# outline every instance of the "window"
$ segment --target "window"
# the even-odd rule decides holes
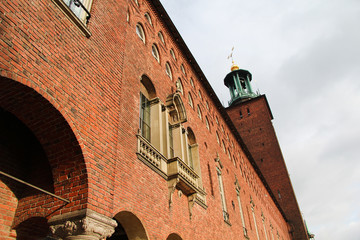
[[[170,158],[173,158],[174,156],[174,146],[173,131],[171,126],[169,123],[169,144],[170,154]]]
[[[239,208],[242,224],[244,235],[244,236],[248,236],[246,227],[243,213],[241,201],[240,192],[240,188],[238,189],[236,189],[237,197]]]
[[[170,49],[170,54],[175,61],[176,61],[176,57],[173,49]]]
[[[215,119],[218,126],[219,124],[218,117],[216,115]]]
[[[192,78],[190,78],[190,83],[193,88],[195,88],[194,83]]]
[[[142,26],[139,22],[136,26],[136,32],[139,37],[143,42],[145,45],[145,34]]]
[[[190,108],[195,108],[193,106],[193,102],[190,92],[188,94],[188,99],[189,105],[192,107]]]
[[[171,80],[172,80],[172,72],[170,66],[171,65],[167,62],[166,62],[165,66],[166,70],[165,68],[166,72],[167,76],[168,75]]]
[[[210,126],[208,120],[208,119],[209,118],[205,117],[206,128],[210,131]]]
[[[183,64],[182,63],[180,67],[181,69],[181,70],[186,77],[186,72]]]
[[[183,87],[180,79],[179,77],[176,83],[176,91],[178,91],[182,93],[183,95]]]
[[[149,13],[145,13],[144,15],[149,24],[152,26],[152,21],[150,16]]]
[[[150,103],[148,98],[146,97],[140,92],[140,125],[141,135],[150,142]]]
[[[227,209],[225,196],[223,184],[222,175],[221,171],[218,167],[217,169],[217,173],[219,186],[221,201],[222,206],[223,214],[224,221],[229,222],[229,214],[227,213]]]
[[[225,144],[223,139],[222,141],[222,145],[224,153],[226,153],[226,149]]]
[[[70,9],[82,22],[87,24],[90,18],[90,9],[92,1],[90,0],[63,0],[64,2]]]
[[[198,94],[200,99],[202,99],[202,95],[200,90],[199,89]]]
[[[138,7],[139,5],[138,0],[133,0]]]
[[[200,172],[200,165],[198,161],[198,144],[197,144],[195,136],[192,130],[188,126],[187,131],[187,141],[188,147],[187,145],[188,151],[188,165],[198,173]]]
[[[126,20],[129,24],[130,20],[130,13],[128,9],[127,11]]]
[[[154,43],[152,46],[152,54],[157,61],[158,62],[160,63],[159,52],[157,47]]]
[[[201,110],[199,105],[197,105],[197,110],[198,116],[201,120],[202,119],[202,115]]]
[[[209,107],[208,101],[205,102],[207,110],[210,110]]]
[[[154,87],[150,79],[148,78],[144,75],[141,80],[140,97],[140,117],[139,115],[140,122],[139,126],[140,130],[140,135],[144,138],[150,142],[151,142],[152,139],[151,134],[151,117],[152,119],[151,112],[151,103],[150,103],[156,96],[155,88]]]
[[[163,44],[165,44],[164,38],[162,32],[160,32],[162,31],[158,32],[158,36]]]
[[[217,130],[216,132],[216,138],[218,143],[220,144],[220,140]]]

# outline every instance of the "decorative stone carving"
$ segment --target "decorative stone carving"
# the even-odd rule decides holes
[[[190,220],[192,219],[192,209],[196,199],[197,193],[195,193],[189,196],[188,197],[189,214]]]
[[[49,220],[50,229],[52,236],[50,237],[57,239],[75,240],[80,239],[97,240],[104,239],[111,236],[114,232],[117,225],[116,221],[89,209],[81,210],[65,214],[56,216]]]
[[[168,181],[169,198],[169,209],[171,210],[173,199],[173,194],[175,191],[177,183],[178,185],[179,179],[177,178],[175,178]]]

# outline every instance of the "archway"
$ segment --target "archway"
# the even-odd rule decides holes
[[[0,77],[0,198],[5,199],[9,207],[5,211],[0,207],[0,218],[5,219],[4,228],[0,234],[11,239],[38,239],[46,236],[48,230],[47,219],[56,211],[79,205],[81,199],[87,201],[87,191],[82,194],[73,194],[81,189],[87,189],[87,174],[81,148],[70,126],[60,112],[40,94],[32,88],[10,79]],[[17,181],[16,178],[36,186],[48,192],[70,201],[71,205],[67,206],[65,202]],[[77,190],[73,191],[72,186],[80,186]]]
[[[110,237],[106,239],[108,240],[148,240],[148,238],[144,227],[140,220],[132,213],[127,211],[123,211],[123,212],[118,213],[114,218],[118,224],[113,235]]]
[[[182,239],[179,235],[175,233],[171,233],[167,238],[166,240],[182,240]]]

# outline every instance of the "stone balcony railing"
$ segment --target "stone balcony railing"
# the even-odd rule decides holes
[[[167,158],[158,151],[150,142],[140,135],[137,135],[138,141],[138,147],[137,154],[142,161],[156,172],[158,173],[165,178],[166,178],[167,172]]]
[[[199,186],[199,175],[182,160],[178,156],[171,159],[168,159],[162,154],[146,139],[140,135],[137,135],[138,140],[138,144],[137,153],[139,159],[149,167],[159,174],[168,181],[169,185],[176,184],[171,187],[179,189],[187,196],[197,193],[195,196],[194,200],[203,207],[207,209],[205,195],[206,195],[205,191]]]
[[[178,186],[186,196],[197,192],[198,190],[198,180],[199,176],[186,164],[180,159],[181,158],[176,157],[168,160],[168,165],[167,170],[168,178],[171,179],[178,178],[179,181]]]

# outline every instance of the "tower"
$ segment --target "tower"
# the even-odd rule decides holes
[[[275,197],[283,213],[288,224],[288,230],[293,239],[308,239],[307,233],[297,202],[282,153],[277,138],[276,133],[272,124],[273,116],[269,105],[266,96],[253,92],[251,85],[252,76],[249,71],[240,69],[237,65],[233,64],[231,68],[231,72],[227,74],[224,80],[224,84],[229,88],[231,99],[229,102],[229,107],[225,109],[247,147],[270,188],[271,192]]]
[[[240,102],[245,99],[252,98],[253,98],[259,95],[255,93],[254,93],[251,86],[252,75],[249,71],[241,69],[239,69],[238,65],[237,65],[233,63],[230,74],[229,72],[224,80],[224,84],[228,87],[230,91],[231,99],[229,102],[230,106],[240,101]]]

